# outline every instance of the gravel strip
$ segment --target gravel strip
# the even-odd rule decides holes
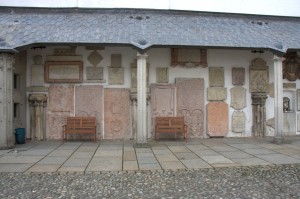
[[[300,164],[292,165],[278,165],[243,167],[219,168],[192,170],[165,171],[125,172],[89,173],[84,174],[76,173],[53,173],[49,174],[45,173],[41,174],[15,173],[0,173],[0,198],[106,198],[164,198],[168,199],[175,198],[265,198],[300,198]]]

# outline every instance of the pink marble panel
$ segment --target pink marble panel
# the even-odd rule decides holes
[[[177,97],[177,115],[184,116],[185,122],[188,126],[189,130],[189,137],[203,137],[204,129],[204,115],[205,111],[204,102],[204,79],[198,78],[194,78],[190,79],[176,79]]]
[[[117,139],[130,138],[130,108],[129,91],[130,90],[126,89],[108,88],[110,89],[104,89],[104,138],[107,139]]]
[[[97,125],[97,139],[101,138],[101,132],[103,132],[102,127],[102,123],[103,103],[103,88],[102,86],[92,85],[87,85],[83,86],[76,86],[75,89],[75,115],[78,116],[91,116],[96,117]]]
[[[209,102],[209,104],[207,106],[207,131],[209,136],[212,137],[223,137],[227,135],[228,131],[228,104],[225,102]]]
[[[47,135],[47,139],[61,139],[62,133],[62,127],[65,123],[65,120],[67,116],[72,116],[74,113],[74,88],[73,86],[51,85],[49,88],[48,93],[49,97],[49,101],[47,109],[47,119],[46,123]]]

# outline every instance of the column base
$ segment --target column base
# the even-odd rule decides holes
[[[284,138],[282,137],[274,137],[273,139],[273,143],[278,144],[283,144],[284,140]]]
[[[136,148],[149,148],[150,147],[148,143],[135,143],[134,146]]]

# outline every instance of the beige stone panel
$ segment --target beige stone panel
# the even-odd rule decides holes
[[[245,113],[242,111],[234,111],[232,117],[232,131],[236,133],[244,133],[245,131]]]
[[[205,111],[204,106],[204,79],[199,78],[185,79],[181,78],[176,80],[177,96],[177,115],[184,116],[185,122],[188,126],[189,132],[189,137],[203,137],[204,129],[204,115]]]
[[[169,81],[169,75],[168,68],[156,68],[156,77],[157,83],[168,83]]]
[[[228,104],[225,102],[209,102],[209,103],[207,106],[207,132],[210,137],[223,137],[227,135],[228,131]]]
[[[87,80],[103,80],[103,67],[87,67],[86,70],[86,76]]]
[[[224,68],[222,67],[209,67],[209,86],[212,87],[223,87],[224,85]]]
[[[124,68],[111,68],[113,67],[109,68],[109,73],[108,71],[109,79],[109,84],[114,85],[123,85],[124,83]]]
[[[115,89],[104,89],[104,138],[107,139],[117,139],[130,138],[130,109],[129,94],[129,90],[127,89],[119,89],[113,88]]]
[[[78,116],[89,116],[96,117],[97,129],[97,139],[101,138],[102,128],[102,123],[103,103],[103,88],[102,86],[92,85],[88,85],[84,86],[76,86],[75,89],[75,115]]]
[[[296,89],[296,83],[283,83],[283,89]]]
[[[231,92],[231,107],[232,107],[237,110],[240,110],[246,107],[246,89],[243,87],[235,87],[230,90]]]
[[[152,114],[152,118],[154,118],[160,116],[175,116],[175,89],[176,89],[174,84],[163,84],[165,85],[159,84],[152,84],[151,87],[151,100]]]
[[[222,87],[210,87],[208,88],[207,89],[207,100],[210,101],[221,101],[226,100],[227,96],[227,89]]]
[[[274,83],[270,83],[272,84],[269,84],[269,96],[272,98],[274,98]]]

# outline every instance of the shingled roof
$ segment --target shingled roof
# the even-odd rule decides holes
[[[6,8],[2,7],[0,10],[0,51],[4,51],[17,49],[21,47],[36,44],[70,44],[85,45],[89,44],[102,45],[132,45],[141,51],[146,50],[151,47],[163,46],[172,47],[186,47],[225,48],[239,48],[270,49],[279,52],[285,52],[289,49],[300,49],[300,17],[283,17],[251,15],[195,12],[182,11],[160,10],[118,9],[52,9]]]

